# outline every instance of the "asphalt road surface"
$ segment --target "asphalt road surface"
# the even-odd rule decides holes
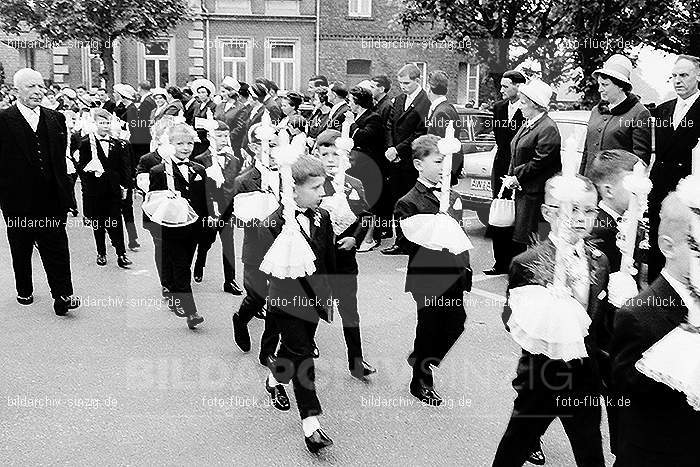
[[[230,318],[242,299],[222,292],[221,250],[218,241],[210,252],[203,283],[194,285],[196,302],[206,321],[193,333],[162,304],[153,261],[153,247],[148,233],[139,227],[141,251],[129,254],[135,265],[128,271],[119,269],[108,244],[108,266],[97,267],[91,231],[80,223],[81,217],[68,219],[74,288],[84,305],[66,317],[55,316],[38,253],[34,257],[35,303],[25,307],[16,303],[10,256],[3,225],[0,243],[2,334],[0,346],[0,464],[129,465],[422,465],[489,466],[509,416],[515,394],[511,386],[519,349],[504,330],[500,318],[506,277],[487,278],[480,272],[492,265],[491,245],[474,213],[467,213],[468,231],[475,247],[471,254],[475,288],[465,301],[468,315],[465,332],[435,374],[436,387],[446,401],[440,408],[425,406],[407,392],[411,373],[405,359],[412,346],[415,329],[415,303],[403,290],[406,256],[385,257],[377,251],[359,254],[359,302],[365,359],[379,370],[368,383],[359,382],[348,374],[340,321],[320,324],[316,339],[322,356],[317,361],[317,388],[324,412],[320,422],[336,444],[319,455],[307,453],[291,388],[292,410],[282,413],[271,407],[263,385],[267,371],[257,361],[262,321],[251,321],[252,352],[244,354],[234,345]],[[559,421],[554,422],[542,440],[548,466],[574,466],[571,449]],[[236,231],[237,279],[242,284],[240,257],[241,231]],[[608,464],[612,464],[603,423]]]

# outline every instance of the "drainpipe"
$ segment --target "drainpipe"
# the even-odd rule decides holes
[[[209,53],[209,49],[210,27],[209,12],[206,6],[206,0],[201,0],[201,8],[204,14],[205,34],[205,46],[204,48],[205,52],[207,79],[211,79],[211,63]]]
[[[320,74],[320,8],[321,2],[320,0],[316,0],[316,33],[315,56],[315,74],[318,75]]]

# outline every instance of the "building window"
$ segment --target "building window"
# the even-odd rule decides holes
[[[422,88],[426,90],[427,84],[427,63],[425,62],[408,62],[417,66],[421,72]]]
[[[289,91],[299,89],[300,78],[299,75],[300,71],[299,56],[298,52],[299,44],[298,40],[271,39],[269,40],[268,65],[269,75],[282,91]]]
[[[85,46],[81,51],[83,83],[90,88],[91,87],[105,87],[105,81],[103,78],[105,70],[98,50],[94,50],[91,46]]]
[[[150,41],[144,44],[144,57],[143,78],[151,83],[152,87],[166,87],[170,81],[170,66],[171,62],[170,57],[171,49],[169,40],[159,40],[155,41]]]
[[[299,6],[300,0],[266,0],[265,5],[265,15],[287,16],[298,15],[300,14]]]
[[[219,38],[218,42],[220,46],[218,50],[220,59],[218,63],[221,63],[220,74],[221,80],[225,76],[230,76],[240,81],[247,82],[251,82],[252,62],[252,39],[246,38]]]
[[[371,68],[371,60],[356,59],[352,59],[347,61],[346,72],[349,75],[369,75]]]
[[[466,104],[473,101],[475,107],[478,107],[479,103],[479,88],[480,66],[476,64],[465,63],[463,62],[459,64],[458,85],[458,103],[462,104]]]
[[[349,0],[348,5],[348,15],[352,17],[371,17],[372,4],[372,0]]]
[[[249,14],[251,14],[251,0],[216,0],[215,8],[217,13]]]

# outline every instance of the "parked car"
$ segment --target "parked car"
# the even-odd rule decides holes
[[[495,142],[491,149],[469,154],[465,153],[464,164],[460,180],[455,189],[461,196],[464,208],[476,211],[479,220],[485,225],[487,225],[490,205],[492,199],[491,172],[496,151]],[[550,112],[549,116],[556,122],[560,133],[562,142],[566,142],[572,135],[579,144],[578,152],[583,153],[590,111],[578,110],[571,111],[558,111]]]
[[[455,129],[457,138],[461,141],[462,145],[463,155],[486,151],[490,151],[495,145],[495,137],[493,131],[493,117],[492,113],[456,105],[455,107],[461,120]]]

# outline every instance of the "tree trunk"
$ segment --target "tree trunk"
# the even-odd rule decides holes
[[[113,50],[111,40],[104,42],[102,43],[107,45],[104,45],[101,50],[100,54],[105,70],[104,76],[105,82],[105,87],[110,94],[114,84],[114,65]]]

